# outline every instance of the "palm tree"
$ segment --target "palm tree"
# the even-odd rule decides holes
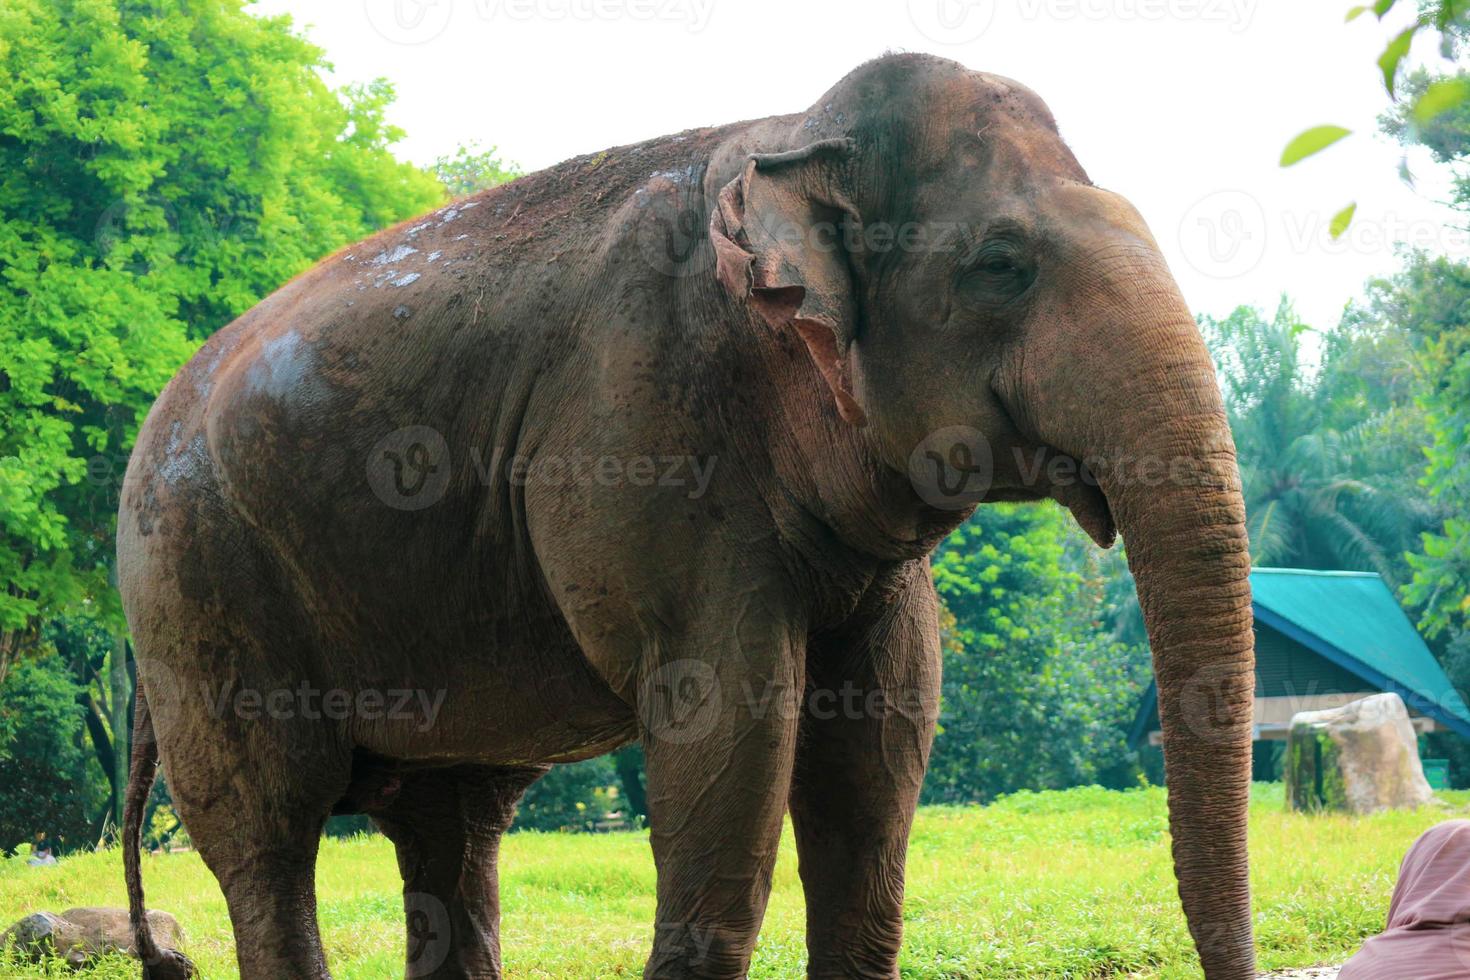
[[[1394,328],[1349,318],[1325,340],[1322,368],[1313,374],[1302,364],[1302,339],[1311,329],[1300,322],[1285,298],[1269,322],[1254,308],[1240,307],[1225,320],[1200,319],[1217,364],[1240,459],[1253,564],[1376,571],[1395,589],[1408,577],[1403,555],[1417,546],[1419,532],[1434,525],[1435,507],[1414,484],[1422,470],[1422,419],[1398,377],[1413,370],[1407,340],[1385,335]]]

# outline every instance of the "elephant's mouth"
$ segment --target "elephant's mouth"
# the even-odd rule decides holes
[[[1106,549],[1114,543],[1117,533],[1115,521],[1106,496],[1093,478],[1089,477],[1053,486],[1048,495],[1070,511],[1077,522],[1099,546]],[[1085,473],[1085,467],[1078,471]]]
[[[1096,476],[1076,457],[1050,446],[1045,446],[1038,457],[1047,461],[1046,469],[1062,477],[1048,481],[1045,477],[1020,478],[1021,487],[1013,484],[992,487],[984,499],[988,502],[1055,500],[1069,511],[1081,527],[1100,547],[1107,548],[1113,544],[1117,535],[1115,520],[1110,506]]]

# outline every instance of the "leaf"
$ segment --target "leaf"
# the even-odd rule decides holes
[[[1329,231],[1332,239],[1336,240],[1345,232],[1351,223],[1356,209],[1356,203],[1353,202],[1334,215],[1329,226]]]
[[[1350,23],[1369,9],[1367,6],[1360,5],[1351,8],[1347,13],[1345,21]]]
[[[1442,32],[1447,32],[1451,25],[1461,12],[1465,0],[1440,0],[1435,19],[1436,28]]]
[[[1390,42],[1377,62],[1383,72],[1385,85],[1390,96],[1394,96],[1395,80],[1400,62],[1408,54],[1413,37],[1417,29],[1417,24],[1404,30]]]
[[[1445,78],[1433,82],[1415,102],[1411,111],[1415,122],[1422,127],[1440,115],[1464,103],[1470,96],[1470,83],[1464,78]]]
[[[1377,0],[1373,5],[1373,11],[1380,21],[1395,4],[1396,0]]]
[[[1351,131],[1342,127],[1333,125],[1323,125],[1308,129],[1290,141],[1283,151],[1280,163],[1281,167],[1288,167],[1324,149],[1349,135]]]
[[[1407,155],[1401,157],[1398,165],[1397,172],[1400,180],[1411,189],[1415,187],[1416,180],[1410,168]]]

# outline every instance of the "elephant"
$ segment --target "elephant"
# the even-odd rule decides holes
[[[591,758],[637,740],[644,746],[657,910],[645,977],[744,977],[764,912],[784,818],[791,817],[806,908],[809,977],[898,977],[906,847],[939,711],[940,635],[929,553],[982,503],[1052,499],[1103,547],[1124,535],[1154,658],[1166,761],[1172,855],[1184,912],[1207,979],[1254,977],[1246,840],[1254,666],[1247,540],[1235,451],[1211,360],[1157,243],[1132,205],[1088,180],[1040,97],[1018,83],[933,56],[901,53],[863,63],[803,112],[696,130],[586,155],[442,207],[328,256],[210,338],[164,389],[139,432],[121,492],[116,574],[138,661],[137,734],[124,822],[128,895],[148,978],[190,976],[189,960],[148,935],[137,857],[142,803],[161,764],[184,825],[225,895],[243,978],[327,978],[312,875],[323,824],[332,813],[369,813],[394,845],[403,879],[409,977],[499,977],[498,845],[523,791],[551,765]]]

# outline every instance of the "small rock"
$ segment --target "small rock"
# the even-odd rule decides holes
[[[119,951],[131,956],[137,956],[127,909],[107,907],[78,907],[58,915],[48,912],[38,912],[22,919],[0,936],[0,947],[13,944],[37,962],[48,956],[57,956],[73,967],[80,967],[105,954]],[[153,937],[158,945],[177,948],[182,941],[182,932],[176,919],[166,912],[151,909],[147,914]]]
[[[1355,701],[1338,708],[1297,713],[1291,721],[1285,766],[1287,808],[1309,811],[1328,809],[1364,814],[1391,809],[1417,808],[1433,801],[1433,793],[1424,776],[1415,734],[1402,699],[1396,693],[1384,693]]]

